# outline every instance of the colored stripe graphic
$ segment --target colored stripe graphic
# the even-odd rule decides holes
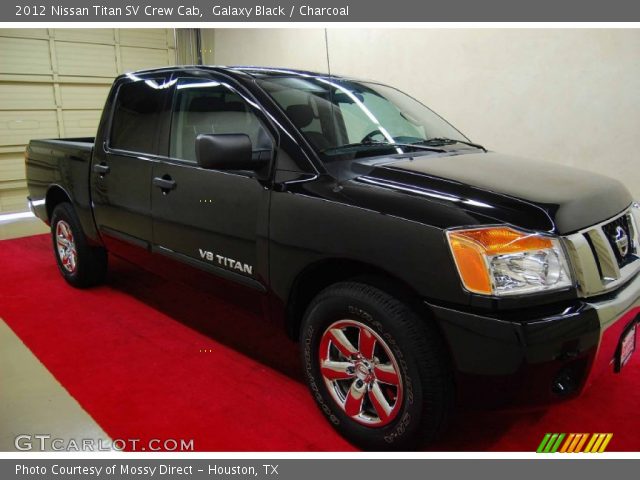
[[[597,434],[593,434],[586,447],[584,451],[585,453],[589,453],[591,450],[591,449],[597,438]]]
[[[572,433],[568,434],[562,433],[546,433],[543,438],[536,451],[538,453],[578,453],[582,452],[587,453],[601,453],[605,451],[613,436],[613,433],[596,433],[592,434],[584,433]]]
[[[543,438],[543,439],[538,447],[536,451],[538,453],[542,453],[544,449],[546,444],[551,436],[550,432],[549,434],[548,432]]]
[[[603,441],[605,437],[605,434],[598,434],[598,437],[595,443],[592,448],[590,453],[595,453],[599,450],[600,446]]]
[[[582,437],[575,449],[576,453],[579,452],[581,452],[583,447],[587,440],[589,436],[589,434],[582,434]]]
[[[602,433],[600,434],[594,434],[593,437],[594,437],[589,443],[589,444],[585,450],[585,453],[603,453],[611,440],[613,434],[609,433],[608,434]]]
[[[575,434],[574,440],[567,450],[567,453],[578,453],[580,450],[578,446],[582,442],[583,438],[584,436],[584,438],[588,437],[588,434]]]
[[[612,433],[608,433],[605,438],[599,450],[598,449],[598,453],[603,453],[611,440],[613,435]]]
[[[558,436],[558,434],[557,433],[553,433],[550,438],[543,452],[544,453],[551,453],[550,451],[556,440]]]
[[[559,453],[565,453],[573,441],[576,436],[576,434],[571,433],[567,438],[567,439],[560,450]]]
[[[565,435],[566,434],[563,433],[559,434],[555,443],[552,447],[549,453],[556,453],[556,452],[560,446],[562,441],[565,437]]]
[[[537,453],[556,453],[562,442],[565,437],[566,433],[547,433],[538,447]]]

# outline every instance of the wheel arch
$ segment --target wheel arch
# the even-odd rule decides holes
[[[431,313],[421,300],[420,294],[409,284],[396,276],[377,266],[355,260],[340,258],[330,258],[321,260],[307,266],[297,275],[292,285],[286,306],[285,315],[285,326],[287,334],[294,340],[298,340],[303,316],[308,305],[319,292],[333,284],[343,281],[357,281],[381,289],[407,304],[419,314],[424,315],[430,315]]]
[[[45,198],[45,204],[47,217],[47,221],[50,222],[55,207],[61,203],[65,202],[72,203],[71,197],[66,190],[62,187],[56,184],[51,185],[47,191]]]

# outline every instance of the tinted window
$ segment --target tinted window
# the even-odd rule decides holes
[[[393,88],[373,83],[336,79],[304,77],[279,77],[259,80],[259,84],[272,96],[292,122],[317,150],[321,159],[327,161],[381,155],[382,149],[394,154],[420,150],[420,146],[457,145],[456,140],[468,140],[461,133],[434,112],[411,97]],[[405,144],[399,148],[394,144]]]
[[[155,80],[138,81],[121,85],[118,91],[112,123],[110,142],[112,148],[144,153],[156,153],[154,144],[155,136],[159,126],[159,121],[164,99],[164,93],[168,90],[161,88],[162,84]]]
[[[170,157],[196,162],[195,147],[196,137],[200,134],[220,134],[243,133],[248,135],[252,142],[253,150],[266,150],[271,148],[271,141],[265,129],[260,121],[240,95],[225,85],[215,81],[196,79],[184,79],[179,81],[176,90],[170,138]]]

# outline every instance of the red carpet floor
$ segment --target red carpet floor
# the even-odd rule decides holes
[[[169,439],[193,439],[197,451],[348,451],[354,448],[334,432],[317,409],[302,382],[296,345],[285,337],[280,328],[260,321],[240,308],[223,300],[207,297],[111,258],[108,285],[82,292],[69,287],[57,273],[48,235],[0,242],[0,315],[56,378],[112,438]],[[545,432],[614,432],[608,451],[640,451],[640,353],[628,364],[623,375],[601,377],[581,398],[546,409],[532,412],[460,412],[445,439],[430,448],[437,450],[492,451],[534,451]]]

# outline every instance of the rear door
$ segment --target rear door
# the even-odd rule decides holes
[[[223,79],[191,77],[177,79],[174,96],[167,158],[153,165],[153,185],[151,194],[154,240],[157,251],[185,263],[260,291],[265,291],[267,271],[267,244],[270,189],[266,182],[259,180],[254,172],[237,170],[229,171],[205,170],[196,165],[195,144],[197,134],[226,133],[245,133],[250,137],[255,155],[264,154],[272,156],[274,141],[267,124],[253,102]]]
[[[96,145],[90,180],[96,225],[108,249],[114,253],[127,254],[130,246],[149,248],[152,240],[151,195],[151,182],[153,165],[158,154],[158,134],[164,122],[169,122],[166,110],[168,76],[160,75],[142,79],[132,75],[117,87],[110,124],[103,145]]]

